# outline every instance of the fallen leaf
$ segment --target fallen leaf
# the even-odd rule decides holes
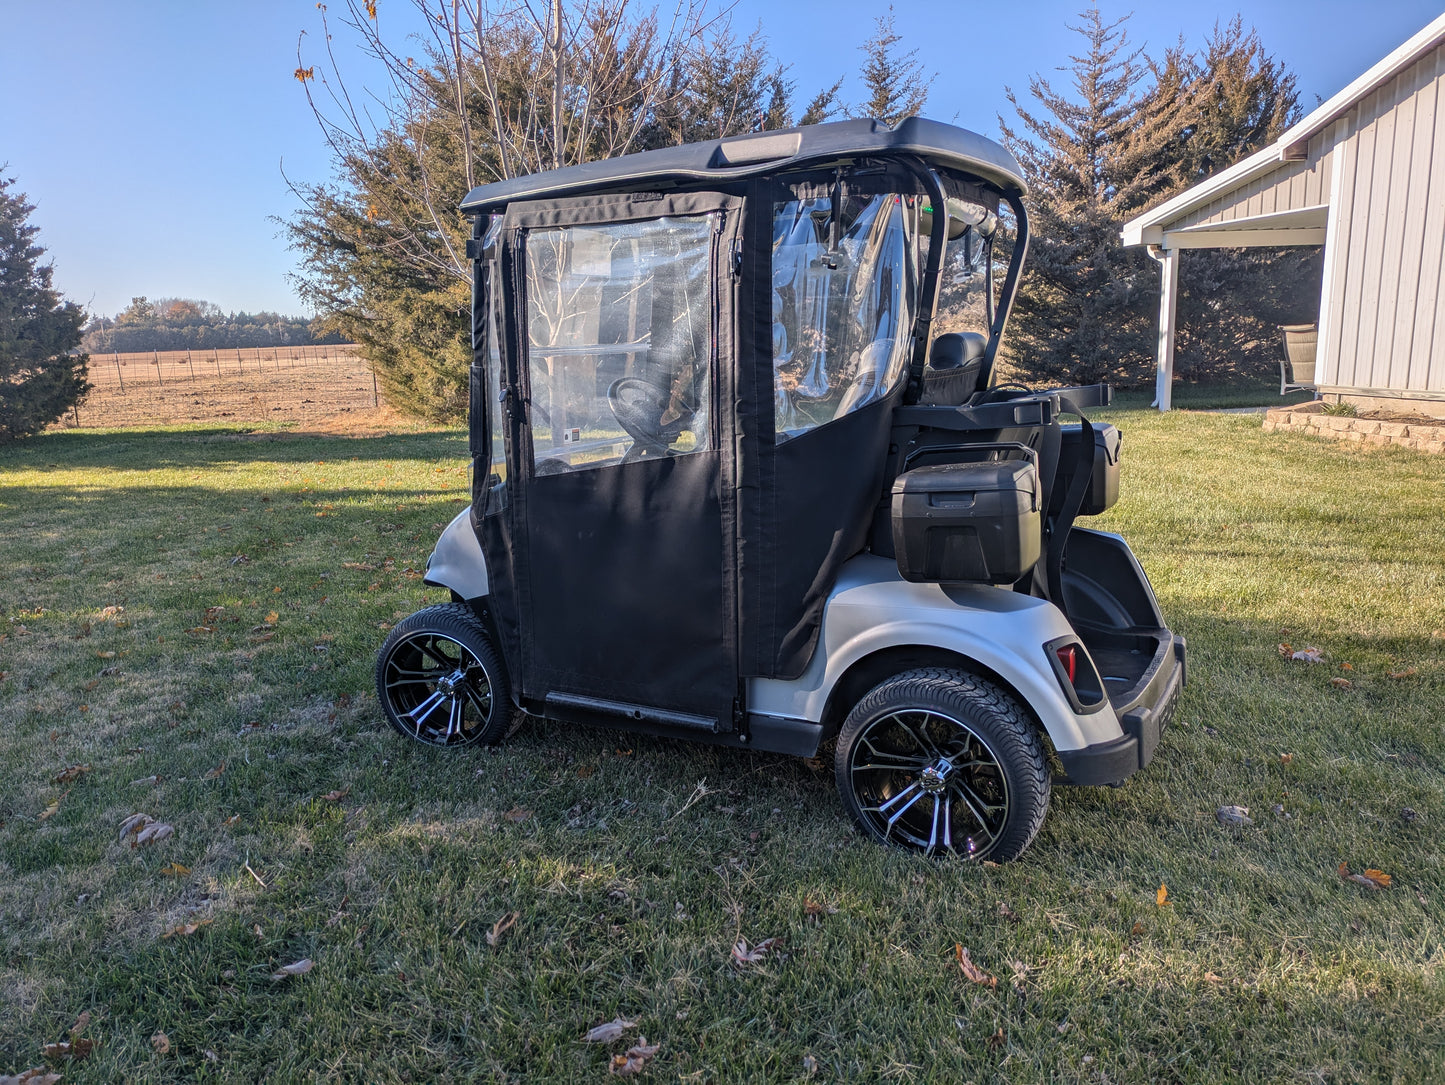
[[[133,846],[137,847],[160,842],[173,834],[174,828],[170,824],[159,822],[152,822],[147,824],[137,833]]]
[[[1286,658],[1290,657],[1293,651],[1292,646],[1288,642],[1284,643],[1280,643],[1277,647],[1279,655]]]
[[[632,1047],[623,1055],[613,1055],[608,1069],[613,1075],[627,1077],[639,1074],[660,1049],[660,1043],[648,1047],[645,1037],[640,1037],[640,1043]]]
[[[1004,1031],[1000,1026],[987,1040],[988,1047],[992,1050],[996,1050],[1004,1046],[1006,1042]]]
[[[57,813],[61,803],[70,792],[70,789],[68,789],[48,805],[38,816],[39,821],[44,821]]]
[[[1255,824],[1249,814],[1249,807],[1237,805],[1227,805],[1219,808],[1216,812],[1216,817],[1220,824],[1227,827],[1241,827]]]
[[[89,1056],[95,1045],[94,1040],[76,1038],[71,1041],[47,1044],[42,1047],[42,1053],[44,1057],[52,1059],[69,1058],[76,1060],[83,1060]]]
[[[963,975],[971,982],[992,988],[997,987],[997,979],[985,972],[972,961],[969,950],[956,943],[955,948],[956,960]]]
[[[817,1059],[810,1054],[803,1056],[802,1063],[805,1075],[810,1076],[814,1075],[817,1071],[819,1066]]]
[[[1206,971],[1203,977],[1206,982],[1215,983],[1217,984],[1226,982],[1223,978],[1212,972]]]
[[[1392,880],[1390,875],[1375,869],[1368,869],[1362,873],[1351,873],[1346,862],[1342,862],[1337,869],[1341,878],[1361,885],[1373,890],[1377,890],[1390,887]]]
[[[204,774],[202,778],[205,780],[210,780],[218,778],[226,771],[226,763],[223,761],[215,767]]]
[[[182,877],[191,874],[191,868],[177,862],[173,862],[160,869],[159,873],[165,876],[178,877]]]
[[[618,1039],[627,1031],[637,1027],[637,1023],[618,1017],[611,1021],[594,1027],[583,1036],[583,1042],[600,1043],[610,1043]]]
[[[116,654],[115,651],[105,650],[107,651],[99,651],[95,653],[98,658],[105,659],[110,659],[115,658]]]
[[[296,962],[282,967],[270,977],[274,980],[278,980],[293,976],[303,975],[311,970],[314,966],[312,961],[308,958],[304,958]]]
[[[839,909],[814,899],[810,894],[804,898],[804,915],[816,923],[821,923],[823,916],[836,914]]]
[[[1301,661],[1309,663],[1318,663],[1323,662],[1323,654],[1321,649],[1314,647],[1308,647],[1301,650],[1292,652],[1288,657],[1294,661]]]
[[[210,1062],[215,1063],[219,1063],[219,1058],[215,1051],[207,1048],[204,1052],[204,1057]]]
[[[579,779],[585,779],[590,777],[596,773],[596,766],[588,764],[584,764],[577,767],[576,774]]]
[[[162,777],[158,774],[153,775],[141,778],[131,781],[131,786],[138,786],[142,785],[155,786],[162,782]]]
[[[266,623],[274,625],[279,619],[279,614],[275,611],[269,611],[264,620]]]
[[[167,1054],[170,1050],[171,1044],[167,1035],[162,1031],[157,1031],[151,1038],[151,1044],[156,1053],[162,1055]]]
[[[781,944],[782,939],[776,937],[766,939],[750,947],[745,939],[741,939],[732,947],[731,956],[734,962],[740,966],[759,962],[773,949]]]
[[[508,912],[496,921],[485,937],[487,944],[492,947],[496,947],[507,932],[514,927],[521,914],[517,912]]]
[[[1331,679],[1331,685],[1337,688],[1344,689],[1352,688],[1352,684],[1350,680],[1342,677],[1336,677]]]
[[[339,790],[334,790],[321,797],[326,801],[335,802],[339,802],[343,799],[350,793],[351,787],[349,786]]]
[[[504,819],[515,824],[519,824],[531,816],[531,810],[519,806],[515,806],[503,814]]]
[[[214,922],[211,918],[193,923],[180,924],[163,932],[161,936],[165,940],[174,937],[188,937],[194,934],[201,928]]]
[[[120,824],[120,837],[123,841],[126,836],[138,831],[155,820],[149,815],[144,813],[139,813],[131,815]]]
[[[223,826],[230,827],[238,823],[241,819],[241,815],[238,814],[232,815],[223,820]]]
[[[1387,677],[1391,679],[1403,679],[1417,675],[1417,668],[1413,667],[1408,667],[1403,670],[1387,672]]]
[[[93,768],[88,764],[76,764],[66,768],[53,778],[52,782],[57,784],[70,783],[91,772]]]
[[[73,1038],[80,1034],[89,1024],[91,1020],[91,1015],[89,1011],[82,1011],[68,1032]]]
[[[1292,763],[1294,754],[1290,753],[1284,753],[1280,755],[1280,762],[1283,764],[1288,764]]]
[[[997,901],[997,911],[999,916],[1014,923],[1018,923],[1020,918],[1003,900]]]
[[[1131,930],[1131,936],[1140,936],[1145,933],[1145,929],[1141,922],[1135,921]]]
[[[0,1085],[54,1085],[61,1080],[62,1074],[49,1072],[43,1067],[37,1067],[23,1071],[16,1075],[0,1075]]]
[[[1339,665],[1341,670],[1350,671],[1354,670],[1353,665],[1347,662],[1343,662]]]
[[[1400,812],[1401,819],[1408,824],[1416,821],[1418,817],[1418,813],[1413,808],[1407,807],[1403,807]]]
[[[1172,905],[1173,901],[1169,900],[1167,885],[1162,882],[1156,894],[1156,904],[1161,907],[1169,905]]]

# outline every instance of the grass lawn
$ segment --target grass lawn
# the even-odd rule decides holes
[[[446,754],[414,747],[385,727],[370,687],[373,655],[391,622],[443,595],[418,579],[432,542],[468,493],[464,436],[452,430],[351,438],[208,428],[50,433],[0,455],[0,1076],[44,1064],[44,1044],[94,1041],[86,1060],[50,1059],[65,1081],[570,1081],[606,1079],[609,1060],[643,1037],[661,1048],[639,1075],[649,1081],[1440,1082],[1445,1061],[1445,497],[1439,458],[1261,431],[1259,417],[1119,408],[1107,413],[1124,431],[1124,498],[1100,523],[1130,538],[1174,627],[1190,638],[1190,687],[1152,765],[1119,789],[1057,789],[1045,829],[1020,862],[1000,867],[931,862],[864,843],[845,820],[829,772],[793,759],[529,722],[501,748]],[[120,822],[139,812],[174,827],[168,839],[136,849],[120,841]],[[738,967],[729,952],[738,940],[782,939],[759,963]],[[584,1031],[620,1016],[637,1024],[613,1043],[582,1043]],[[1253,826],[1222,829],[1213,812],[1225,803],[1249,806]],[[1388,890],[1342,879],[1339,864],[1391,874]],[[967,981],[954,958],[960,943],[997,986]],[[1279,643],[1323,649],[1316,665],[1282,659]],[[305,959],[310,972],[274,980],[280,967]]]

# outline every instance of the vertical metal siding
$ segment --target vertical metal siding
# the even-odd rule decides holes
[[[1323,382],[1340,386],[1418,390],[1445,390],[1445,294],[1441,290],[1445,252],[1445,48],[1443,44],[1363,99],[1351,112],[1352,132],[1336,152],[1344,154],[1338,206],[1332,207],[1330,229],[1338,232],[1338,246],[1332,246],[1336,267],[1327,282],[1335,292],[1323,307],[1338,324],[1326,338],[1330,355],[1323,358]]]

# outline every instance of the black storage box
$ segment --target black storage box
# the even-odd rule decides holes
[[[1096,453],[1093,463],[1092,479],[1085,491],[1079,511],[1080,515],[1096,515],[1104,512],[1117,502],[1119,491],[1119,472],[1121,436],[1117,428],[1109,424],[1093,423]],[[1067,488],[1079,465],[1081,425],[1075,424],[1061,426],[1062,433],[1057,484]]]
[[[975,582],[993,584],[1011,583],[1024,575],[1040,558],[1042,532],[1038,475],[1032,460],[1007,460],[999,462],[953,464],[919,467],[897,477],[892,490],[892,533],[896,560],[902,577],[912,582]]]

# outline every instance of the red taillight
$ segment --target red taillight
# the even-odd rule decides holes
[[[1077,646],[1073,644],[1067,644],[1056,649],[1056,654],[1066,673],[1069,682],[1072,686],[1076,680],[1078,659]]]

